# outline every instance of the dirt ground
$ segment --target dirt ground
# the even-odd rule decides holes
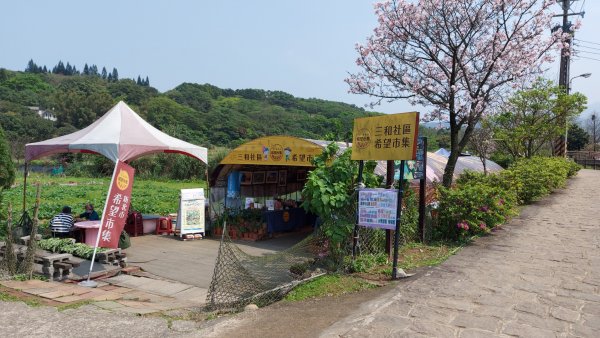
[[[267,307],[252,311],[248,311],[235,315],[221,318],[205,323],[199,332],[199,336],[210,337],[315,337],[336,322],[344,318],[353,312],[363,303],[391,292],[397,284],[403,281],[399,281],[383,287],[366,290],[362,292],[342,295],[338,297],[329,297],[296,302],[290,302],[282,301]]]

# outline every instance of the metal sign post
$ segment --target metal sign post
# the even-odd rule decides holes
[[[422,167],[422,174],[420,178],[419,203],[419,214],[418,227],[419,237],[422,243],[425,239],[424,228],[425,220],[426,188],[427,157],[427,137],[419,137],[419,140],[417,152],[417,168]]]
[[[358,241],[359,239],[358,229],[359,225],[359,215],[357,211],[356,216],[356,220],[355,225],[353,231],[353,236],[352,255],[353,259],[356,257]],[[359,192],[362,187],[364,165],[364,161],[360,160],[362,161],[359,161],[359,168],[357,184],[356,189],[356,198],[357,204],[358,206],[359,196]]]
[[[404,172],[404,168],[405,160],[402,159],[400,169],[400,178],[398,190],[397,215],[395,228],[394,243],[393,265],[392,274],[392,279],[398,279],[398,260],[399,242],[401,219],[402,207],[402,203],[404,184],[404,178],[403,180]],[[406,274],[402,270],[403,277],[406,277]]]
[[[419,112],[414,112],[381,116],[354,119],[352,160],[401,160],[400,177],[401,183],[403,182],[405,160],[415,160],[416,156],[419,121]],[[409,277],[402,269],[397,267],[400,225],[402,208],[403,184],[399,185],[397,198],[396,209],[393,267],[392,278]],[[357,223],[354,230],[353,247],[353,256],[357,254],[358,230],[358,225],[367,225],[359,223],[360,218],[357,214]],[[383,228],[392,229],[386,226],[395,223],[391,218]],[[358,213],[362,212],[358,203]],[[382,219],[377,214],[377,220]]]

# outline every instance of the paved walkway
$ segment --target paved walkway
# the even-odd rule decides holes
[[[225,337],[271,337],[280,336],[309,337],[313,336],[332,337],[504,337],[512,336],[531,337],[600,337],[600,171],[582,170],[566,189],[558,191],[548,198],[524,209],[521,215],[493,235],[479,239],[439,266],[399,282],[391,291],[363,304],[335,323],[318,320],[307,322],[302,319],[301,310],[282,306],[275,313],[267,308],[224,321],[202,331],[203,335]],[[325,318],[329,314],[316,303],[312,310]],[[267,331],[266,327],[282,327],[277,331]]]
[[[522,214],[503,230],[502,234],[481,239],[423,277],[400,285],[390,293],[361,307],[358,311],[323,332],[324,337],[397,336],[476,337],[511,336],[536,337],[600,337],[600,171],[582,170],[566,189],[539,203],[544,207],[525,208]]]
[[[282,303],[256,311],[201,324],[186,320],[128,316],[113,312],[105,312],[92,305],[60,312],[51,307],[31,308],[20,302],[0,302],[0,319],[5,337],[39,336],[146,336],[150,337],[176,335],[234,337],[364,337],[406,336],[411,337],[505,337],[511,336],[534,337],[600,337],[600,219],[598,215],[600,184],[600,171],[582,170],[567,188],[532,206],[526,207],[521,215],[495,234],[478,240],[439,266],[399,282],[386,294],[367,293],[345,297],[345,301],[327,299],[297,303]]]

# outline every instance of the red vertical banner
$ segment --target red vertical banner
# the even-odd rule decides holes
[[[117,161],[110,188],[102,217],[101,226],[99,230],[100,237],[98,246],[117,249],[120,236],[128,216],[128,212],[130,204],[135,169],[123,162]]]

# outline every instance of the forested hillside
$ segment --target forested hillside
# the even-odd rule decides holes
[[[119,79],[117,69],[107,72],[105,66],[98,72],[98,67],[85,65],[82,73],[75,67],[61,62],[50,71],[30,61],[24,72],[0,69],[0,122],[11,144],[13,155],[16,159],[22,159],[24,144],[66,134],[85,127],[102,115],[118,101],[123,100],[151,124],[163,131],[192,143],[210,148],[216,146],[233,147],[248,140],[267,135],[283,134],[309,138],[350,139],[353,118],[373,114],[353,105],[317,99],[297,98],[284,92],[255,89],[223,89],[207,84],[184,83],[169,91],[162,93],[149,85],[149,79]],[[38,113],[41,109],[56,116],[56,121],[42,119]]]

